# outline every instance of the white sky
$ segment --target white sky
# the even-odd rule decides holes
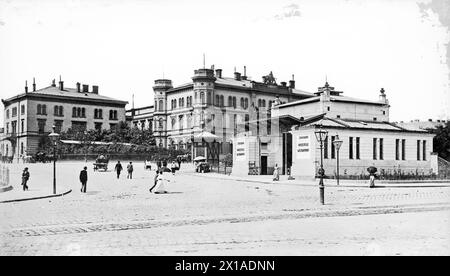
[[[249,77],[261,82],[261,76],[273,72],[278,81],[288,81],[294,73],[297,88],[312,92],[324,84],[326,74],[330,84],[348,96],[377,100],[380,88],[384,87],[391,105],[391,121],[419,119],[450,119],[450,73],[446,61],[450,31],[441,25],[436,14],[430,13],[425,19],[415,0],[343,0],[315,1],[311,0],[267,1],[220,1],[202,0],[184,1],[140,0],[56,1],[0,0],[0,98],[7,98],[23,92],[25,79],[31,88],[32,77],[36,78],[38,89],[47,86],[61,74],[66,87],[75,87],[76,82],[99,86],[100,94],[130,101],[135,93],[135,107],[153,104],[153,80],[164,76],[173,79],[175,86],[190,81],[194,70],[202,66],[204,52],[208,68],[212,63],[217,68],[223,68],[223,76],[232,76],[235,65],[240,72],[246,64]]]

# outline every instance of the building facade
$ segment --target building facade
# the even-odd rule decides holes
[[[261,125],[251,124],[252,121],[271,117],[271,107],[275,101],[286,103],[311,97],[315,94],[296,89],[294,78],[288,82],[277,83],[272,73],[263,77],[262,83],[248,79],[244,68],[244,74],[234,71],[234,77],[223,77],[221,69],[201,69],[195,70],[191,82],[174,87],[170,79],[155,79],[153,112],[151,112],[152,106],[139,109],[128,110],[129,120],[132,125],[138,127],[152,127],[158,146],[165,147],[171,147],[179,149],[191,149],[193,137],[205,132],[211,133],[217,136],[220,143],[220,154],[232,153],[232,138],[239,133],[248,132],[253,128],[262,135],[267,134],[270,130],[267,125]]]
[[[54,79],[50,86],[36,90],[36,85],[33,80],[33,89],[29,92],[26,84],[24,93],[2,100],[4,107],[4,131],[0,147],[2,156],[19,160],[21,156],[34,155],[42,138],[51,133],[54,125],[56,133],[70,129],[77,131],[96,129],[100,130],[113,128],[121,121],[125,122],[125,107],[127,102],[100,95],[98,91],[98,86],[93,86],[91,91],[88,85],[77,83],[75,88],[64,88],[64,82],[60,80],[57,87]]]
[[[276,164],[284,175],[288,172],[295,177],[315,178],[322,158],[325,171],[328,175],[336,175],[338,154],[340,162],[340,175],[355,176],[366,175],[368,166],[376,166],[382,174],[421,174],[428,175],[436,172],[437,162],[436,155],[432,155],[433,145],[433,135],[420,128],[405,128],[397,124],[389,122],[389,112],[390,106],[383,88],[380,91],[378,100],[365,100],[344,96],[342,91],[337,91],[327,83],[323,87],[319,87],[313,97],[288,103],[272,106],[272,118],[283,118],[290,115],[293,119],[285,123],[283,128],[279,127],[278,139],[271,139],[270,143],[275,142],[275,146],[268,145],[261,147],[261,139],[254,132],[246,139],[250,142],[241,141],[241,152],[249,152],[252,148],[254,153],[246,158],[241,157],[237,149],[234,153],[233,173],[246,174],[250,171],[253,163],[262,175],[266,172],[271,173]],[[320,144],[316,138],[315,133],[319,128],[328,132],[328,137],[323,143],[323,154],[321,159]],[[335,140],[343,140],[339,153],[333,144]],[[274,156],[267,159],[263,156]]]

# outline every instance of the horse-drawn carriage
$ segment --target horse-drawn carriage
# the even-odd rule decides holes
[[[93,165],[94,167],[94,171],[102,170],[107,171],[108,168],[109,158],[103,155],[99,155],[96,159]]]

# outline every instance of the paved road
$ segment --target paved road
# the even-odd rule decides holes
[[[331,187],[326,190],[326,206],[318,205],[318,187],[295,185],[262,184],[205,178],[185,170],[173,177],[169,189],[172,193],[165,195],[155,195],[148,192],[154,172],[145,171],[137,164],[133,181],[123,178],[118,181],[112,172],[89,172],[88,194],[79,193],[78,172],[84,163],[61,163],[58,168],[61,189],[71,188],[75,191],[66,197],[15,203],[0,204],[0,239],[1,245],[0,254],[129,254],[220,254],[221,250],[234,254],[327,254],[325,249],[333,247],[331,240],[315,240],[315,227],[321,228],[325,236],[348,242],[336,243],[334,252],[361,254],[368,253],[354,246],[370,242],[364,235],[372,220],[381,222],[375,226],[383,230],[371,232],[370,238],[376,240],[392,227],[402,227],[409,232],[404,238],[398,235],[386,236],[386,240],[393,244],[398,240],[400,249],[405,245],[405,250],[397,250],[401,254],[418,254],[406,243],[406,236],[418,240],[417,246],[428,244],[438,252],[448,252],[448,248],[439,246],[439,241],[449,235],[448,220],[442,219],[429,220],[424,211],[433,211],[431,217],[448,218],[450,198],[450,187],[404,188],[389,188],[377,189],[342,187]],[[34,164],[30,167],[33,177],[30,186],[38,189],[47,187],[52,166]],[[422,226],[425,217],[429,229],[423,233],[415,229],[416,224]],[[403,223],[397,222],[396,216],[415,219]],[[341,225],[338,232],[346,235],[335,236],[337,225]],[[352,241],[352,235],[361,236],[359,241]],[[395,250],[383,252],[387,254],[396,254]],[[300,232],[300,226],[310,230]],[[351,232],[354,226],[358,233]],[[432,238],[425,238],[433,232]],[[381,223],[385,217],[386,223]]]

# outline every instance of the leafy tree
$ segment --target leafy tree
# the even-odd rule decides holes
[[[448,161],[450,161],[450,121],[447,121],[446,125],[444,126],[440,126],[435,129],[434,129],[430,131],[436,135],[433,140],[433,151],[438,153],[439,156],[444,159]]]

